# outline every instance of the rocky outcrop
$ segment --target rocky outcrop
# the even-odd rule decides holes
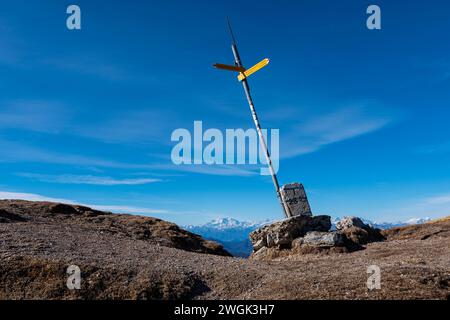
[[[331,220],[330,216],[323,215],[319,216],[297,216],[273,223],[257,230],[250,234],[250,239],[253,245],[254,250],[251,259],[264,260],[271,259],[291,254],[315,253],[324,251],[333,252],[347,252],[362,249],[362,245],[372,242],[384,240],[384,238],[379,230],[365,224],[360,218],[354,217],[347,217],[343,219],[336,224],[337,231],[330,231],[331,227]]]
[[[329,216],[317,216],[313,217],[309,216],[295,216],[263,227],[251,233],[250,238],[256,251],[264,247],[274,247],[287,248],[291,247],[291,244],[294,239],[304,236],[308,231],[328,231],[331,227],[331,220]]]

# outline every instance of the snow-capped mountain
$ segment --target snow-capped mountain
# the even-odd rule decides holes
[[[237,220],[233,218],[218,218],[207,223],[199,226],[194,226],[190,225],[185,228],[212,228],[220,230],[236,228],[240,229],[251,228],[255,226],[259,226],[262,224],[261,223],[242,221]]]
[[[241,221],[231,218],[219,218],[205,224],[197,226],[189,225],[183,227],[189,231],[198,234],[207,239],[216,241],[222,244],[226,250],[235,256],[247,257],[252,252],[252,246],[248,235],[253,231],[272,221],[255,222]]]
[[[382,230],[387,229],[409,225],[426,223],[427,222],[431,220],[431,218],[427,217],[423,218],[415,218],[409,219],[405,221],[391,222],[377,222],[362,218],[361,219],[364,223],[369,225],[375,228],[382,229]],[[335,224],[341,219],[340,217],[336,217],[332,219],[332,229],[335,229]]]
[[[406,221],[405,220],[405,224],[409,225],[416,224],[422,224],[431,221],[432,219],[428,217],[424,217],[426,218],[413,218]]]
[[[247,239],[249,233],[270,222],[271,221],[256,222],[240,221],[233,218],[220,218],[199,226],[190,225],[183,227],[188,231],[199,234],[206,238],[224,241],[233,241]]]

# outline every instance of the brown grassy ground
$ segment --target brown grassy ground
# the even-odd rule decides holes
[[[51,214],[46,210],[39,211],[34,206],[33,221],[9,218],[9,223],[0,223],[0,299],[176,299],[180,298],[201,299],[450,299],[450,218],[418,226],[396,228],[386,232],[389,241],[369,244],[365,250],[347,253],[293,255],[269,262],[248,260],[176,249],[171,241],[163,240],[156,241],[153,234],[144,231],[153,229],[143,226],[141,218],[122,215],[112,223],[108,219],[100,221],[88,216]],[[82,289],[74,291],[66,289],[66,267],[72,264],[78,265],[82,271]],[[375,264],[381,268],[381,290],[367,290],[367,267]],[[12,213],[5,203],[0,202],[0,211]],[[27,204],[15,204],[25,210],[33,210]],[[165,237],[167,233],[159,233],[158,237]]]

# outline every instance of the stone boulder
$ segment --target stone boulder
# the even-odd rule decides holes
[[[339,232],[343,234],[348,241],[349,244],[362,245],[367,244],[369,241],[369,234],[365,229],[357,227],[350,227],[344,229],[340,231]]]
[[[336,229],[346,237],[348,248],[357,248],[361,245],[364,245],[371,242],[381,241],[385,240],[384,236],[381,234],[381,230],[364,223],[360,218],[356,217],[346,217],[336,223]]]
[[[315,231],[326,232],[330,230],[331,226],[331,221],[330,216],[325,216],[295,216],[263,227],[255,231],[250,234],[250,239],[253,245],[254,251],[258,251],[263,247],[272,247],[289,248],[293,240],[299,237],[302,237],[310,231]]]
[[[301,239],[301,244],[304,244],[317,247],[327,247],[344,246],[344,237],[342,233],[336,232],[327,232],[311,231],[306,234],[303,238],[298,238]]]
[[[342,230],[353,227],[362,228],[364,228],[366,225],[361,219],[357,217],[352,216],[350,217],[345,217],[336,223],[336,229],[338,230]]]

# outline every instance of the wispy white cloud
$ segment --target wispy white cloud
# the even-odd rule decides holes
[[[82,126],[78,125],[74,125],[71,129],[72,133],[80,136],[95,139],[103,142],[123,144],[138,145],[158,143],[160,145],[166,145],[170,144],[170,137],[172,130],[182,125],[181,124],[180,116],[172,111],[163,107],[161,108],[149,108],[145,110],[138,110],[122,112],[117,112],[91,123],[83,123]]]
[[[308,135],[319,137],[322,142],[326,144],[340,141],[364,134],[378,129],[387,124],[389,120],[382,118],[376,118],[362,114],[360,109],[356,108],[345,108],[331,113],[320,116],[303,125],[303,132]]]
[[[353,106],[326,113],[305,115],[297,113],[297,118],[293,109],[283,115],[288,117],[281,133],[281,158],[293,157],[317,151],[327,145],[360,136],[380,129],[388,124],[392,120],[387,117],[372,115],[362,106]],[[217,165],[186,165],[178,166],[172,165],[169,158],[165,164],[134,164],[82,155],[60,153],[22,144],[5,141],[0,139],[0,146],[10,152],[0,154],[0,161],[25,161],[95,167],[173,171],[213,175],[251,176],[257,173],[257,169],[239,166]],[[85,123],[81,126],[66,125],[74,135],[97,139],[105,142],[132,143],[136,141],[162,143],[163,137],[167,137],[167,144],[171,143],[169,138],[171,130],[182,121],[176,116],[164,111],[138,111],[125,115],[116,115],[101,123],[97,122],[90,125]],[[58,131],[61,127],[52,123],[63,123],[65,117],[64,112],[58,114],[60,108],[57,104],[21,101],[17,103],[16,108],[6,108],[5,118],[0,119],[0,128],[6,126],[26,128],[38,131]],[[36,114],[36,118],[25,116],[30,114]],[[167,118],[175,120],[168,124]],[[133,181],[125,181],[130,184],[139,182]],[[83,183],[94,183],[85,179]],[[64,177],[64,181],[68,181],[68,177]],[[304,116],[305,120],[298,120]]]
[[[57,133],[63,129],[69,117],[69,111],[63,104],[51,101],[35,100],[17,100],[0,104],[0,129],[21,129],[40,132],[51,133]]]
[[[424,202],[428,204],[437,205],[449,205],[450,208],[450,194],[443,194],[445,195],[440,195],[424,199]]]
[[[183,121],[178,114],[163,108],[149,108],[145,110],[123,111],[111,112],[95,119],[79,121],[75,109],[69,107],[64,103],[57,101],[47,100],[19,99],[18,100],[0,101],[0,129],[17,129],[54,134],[63,134],[77,138],[88,138],[102,142],[126,145],[146,145],[151,144],[170,145],[170,135],[173,129],[181,126]]]
[[[28,162],[45,163],[92,168],[90,167],[111,168],[127,169],[134,170],[150,170],[164,176],[164,172],[181,172],[222,176],[250,176],[258,174],[258,166],[226,165],[173,165],[169,159],[164,163],[155,164],[133,163],[129,163],[87,156],[54,152],[14,142],[2,140],[0,138],[0,148],[9,152],[0,153],[0,162]],[[109,184],[139,184],[155,182],[159,179],[148,180],[148,178],[142,179],[125,179],[121,180],[105,177],[96,179],[94,176],[78,176],[74,175],[54,176],[54,177],[42,175],[33,177],[50,180],[61,183],[72,183]]]
[[[379,130],[391,122],[391,119],[385,116],[378,116],[369,114],[363,107],[345,107],[329,113],[311,116],[306,120],[291,125],[280,133],[282,139],[281,144],[282,148],[281,153],[282,157],[292,157],[317,151],[323,147],[331,144],[350,139]]]
[[[29,173],[18,173],[18,175],[24,177],[34,179],[45,182],[65,184],[77,184],[100,185],[108,186],[125,185],[140,185],[153,183],[162,181],[161,179],[149,178],[122,179],[118,179],[104,176],[82,175],[65,174],[63,175],[48,175]]]
[[[17,142],[9,141],[0,139],[0,149],[9,151],[0,153],[0,162],[28,162],[45,163],[76,166],[97,167],[132,169],[151,169],[152,166],[144,164],[128,163],[106,159],[95,157],[73,154],[55,152],[31,146]]]
[[[430,217],[434,219],[450,215],[450,194],[435,194],[437,195],[414,199],[406,199],[399,204],[393,205],[388,208],[381,209],[376,212],[376,214],[385,217],[394,217],[398,220],[402,218],[408,218],[412,217],[425,218]],[[386,218],[385,220],[390,220]]]
[[[154,209],[139,207],[130,206],[108,205],[86,205],[93,208],[97,210],[105,211],[109,211],[117,213],[142,214],[175,214],[166,210]]]
[[[191,173],[208,175],[225,176],[239,176],[244,177],[258,175],[259,173],[259,167],[255,166],[245,165],[221,165],[217,164],[213,165],[199,164],[184,165],[164,164],[154,165],[153,168],[161,170],[175,171]]]

